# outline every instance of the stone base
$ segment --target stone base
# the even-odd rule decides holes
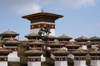
[[[74,60],[74,66],[88,66],[86,64],[86,60]]]
[[[0,61],[0,66],[8,66],[8,62],[6,61]]]
[[[67,61],[55,61],[55,66],[68,66]]]
[[[91,44],[91,48],[95,49],[96,47],[97,46],[99,45],[92,45]]]
[[[28,66],[41,66],[41,62],[29,62],[28,60]]]
[[[20,62],[20,58],[18,57],[8,57],[8,61],[13,62]]]
[[[100,66],[100,60],[91,60],[91,64],[89,65],[96,66]]]
[[[87,47],[88,46],[84,45],[83,44],[82,49],[87,49]]]
[[[42,54],[41,57],[41,62],[47,61],[46,60],[46,56],[45,58]]]
[[[13,62],[20,62],[20,57],[17,56],[17,51],[14,51],[8,55],[8,61]]]

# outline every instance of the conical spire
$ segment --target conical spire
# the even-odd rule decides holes
[[[2,48],[1,44],[0,47],[1,48]]]
[[[13,40],[12,36],[11,35],[11,40]]]
[[[81,37],[83,38],[83,34]]]
[[[62,49],[61,45],[59,50],[63,50]]]
[[[55,39],[54,42],[57,42],[57,39]]]
[[[36,36],[36,41],[38,41],[38,38]]]
[[[79,47],[78,50],[82,50],[82,47]]]
[[[64,33],[63,36],[66,36]]]
[[[8,31],[11,31],[9,29],[8,27]]]
[[[74,41],[72,41],[72,44],[74,44]]]
[[[97,51],[99,49],[97,47],[93,50]]]
[[[33,49],[36,49],[35,45],[33,45]]]
[[[96,37],[96,35],[93,36]]]
[[[42,13],[44,13],[43,8],[42,9]]]
[[[34,30],[33,33],[34,34],[35,34]]]

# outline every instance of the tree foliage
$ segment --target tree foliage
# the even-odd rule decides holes
[[[48,36],[51,32],[50,33],[50,28],[46,27],[42,28],[41,28],[38,33],[40,36]]]
[[[49,37],[48,36],[51,32],[50,31],[51,29],[47,27],[43,27],[45,28],[41,28],[38,33],[39,35],[44,37],[44,41],[45,40]]]

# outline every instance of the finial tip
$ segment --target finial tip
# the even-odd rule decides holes
[[[9,29],[8,27],[8,31],[11,31]]]
[[[42,13],[44,13],[43,8],[42,9]]]

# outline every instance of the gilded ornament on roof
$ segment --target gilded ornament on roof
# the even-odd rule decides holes
[[[42,13],[44,13],[43,8],[42,9]]]
[[[9,28],[8,31],[10,31]]]
[[[44,27],[46,27],[46,24],[44,24]]]
[[[13,40],[12,36],[11,35],[11,40]]]
[[[40,27],[40,25],[37,26]]]
[[[51,27],[53,28],[55,26],[52,25]]]
[[[34,28],[34,26],[31,27]]]

